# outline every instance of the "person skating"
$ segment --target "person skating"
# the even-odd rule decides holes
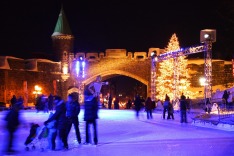
[[[80,112],[80,105],[79,103],[72,94],[69,94],[67,98],[66,109],[67,109],[66,113],[67,121],[68,121],[67,126],[67,136],[68,136],[72,126],[73,125],[75,129],[76,135],[77,140],[80,145],[81,143],[81,139],[79,127],[79,121],[78,116]]]
[[[165,119],[165,115],[167,111],[168,113],[168,108],[170,101],[170,99],[168,95],[166,94],[165,100],[163,104],[163,119]],[[168,116],[169,116],[169,115],[168,114]]]
[[[147,115],[147,119],[152,119],[153,118],[152,113],[153,107],[153,103],[150,97],[148,97],[145,103],[145,107]]]
[[[90,145],[91,142],[90,127],[88,126],[93,125],[93,139],[94,145],[96,145],[98,144],[97,127],[96,119],[98,119],[98,98],[93,95],[92,94],[87,88],[84,93],[85,97],[84,106],[84,120],[86,123],[86,143],[85,141],[84,145]]]
[[[174,121],[174,110],[173,105],[170,101],[168,107],[168,115],[167,119],[173,119]]]
[[[66,151],[68,148],[67,136],[66,129],[67,131],[67,126],[66,109],[66,105],[65,103],[60,96],[55,96],[54,103],[55,101],[56,106],[56,110],[52,117],[51,117],[46,121],[43,123],[46,125],[50,122],[54,120],[58,121],[57,122],[57,127],[58,135],[63,144],[63,147]]]
[[[180,108],[181,118],[180,122],[183,123],[183,122],[187,123],[187,103],[186,98],[183,94],[181,97],[180,104]]]
[[[7,154],[13,154],[17,152],[13,149],[13,147],[15,137],[15,133],[18,128],[18,127],[20,124],[20,116],[19,112],[22,108],[23,110],[23,103],[20,102],[22,101],[16,101],[16,102],[12,107],[12,108],[7,114],[5,118],[6,123],[7,121],[6,128],[8,132],[7,146],[6,153]]]

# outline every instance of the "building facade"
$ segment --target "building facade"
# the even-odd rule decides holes
[[[45,95],[53,94],[62,96],[64,100],[69,93],[75,92],[81,97],[79,98],[82,102],[82,94],[85,87],[96,79],[96,76],[101,75],[104,81],[107,79],[121,75],[127,76],[137,80],[146,86],[147,90],[147,96],[150,96],[151,84],[151,59],[150,52],[155,51],[162,54],[165,50],[158,48],[149,48],[148,52],[129,52],[125,49],[107,49],[103,52],[94,52],[90,53],[80,52],[74,53],[73,48],[74,36],[73,36],[68,23],[62,7],[54,31],[51,36],[53,43],[54,55],[54,59],[50,60],[38,58],[34,59],[23,59],[10,56],[0,56],[0,102],[10,103],[10,100],[13,95],[24,97],[24,106],[31,106],[35,101],[35,97],[38,96],[36,90],[35,86],[39,86],[42,88],[41,93]],[[233,70],[231,61],[217,60],[213,60],[212,85],[221,85],[227,87],[233,84]],[[204,59],[188,60],[191,85],[192,88],[200,87],[199,78],[204,75]]]

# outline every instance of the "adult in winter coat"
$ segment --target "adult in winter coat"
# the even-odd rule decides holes
[[[186,97],[185,96],[181,96],[180,105],[181,120],[180,121],[182,124],[183,122],[187,123],[187,109],[188,103],[187,105]]]
[[[84,109],[84,121],[86,121],[86,142],[83,144],[90,144],[91,142],[90,134],[90,130],[89,125],[93,125],[93,140],[95,145],[99,144],[98,143],[97,128],[96,118],[97,120],[98,118],[98,98],[92,95],[93,94],[88,91],[90,90],[85,90],[85,94]]]
[[[227,90],[225,90],[223,95],[222,98],[224,100],[224,104],[228,104],[228,101],[229,95]]]
[[[139,117],[139,113],[142,107],[142,103],[141,99],[139,95],[136,95],[134,102],[134,104],[136,112],[136,117],[138,118]]]
[[[15,133],[20,123],[20,121],[19,110],[23,108],[23,106],[21,102],[16,102],[12,107],[12,108],[7,114],[5,118],[6,123],[7,122],[6,126],[8,133],[8,138],[7,143],[8,141],[7,151],[6,151],[8,154],[15,153],[15,150],[13,150],[14,132]]]
[[[145,103],[145,107],[147,114],[147,119],[148,119],[152,118],[150,119],[154,118],[152,116],[152,111],[154,107],[153,108],[153,103],[150,97],[148,97]]]
[[[163,109],[164,107],[163,112],[163,119],[165,119],[165,115],[167,111],[169,114],[168,109],[168,108],[170,101],[170,99],[168,95],[166,94],[165,100],[163,104]],[[167,118],[169,115],[168,113],[168,115]]]
[[[12,96],[14,97],[12,97],[10,102],[11,102],[10,108],[14,108],[13,107],[17,101],[17,99],[15,95]]]
[[[170,101],[168,107],[168,115],[167,119],[173,119],[174,121],[174,110],[173,105]]]
[[[66,109],[66,105],[65,103],[60,96],[55,96],[54,103],[55,101],[56,106],[56,110],[52,117],[50,117],[46,122],[45,120],[44,124],[47,125],[47,123],[52,122],[50,121],[56,120],[57,124],[57,129],[59,137],[63,144],[65,150],[69,149],[68,148],[67,137],[66,129],[67,131],[67,126]]]
[[[68,121],[67,126],[67,136],[68,136],[71,129],[73,123],[74,129],[75,127],[76,137],[79,144],[81,143],[81,139],[79,127],[79,123],[78,116],[80,112],[80,105],[79,103],[72,94],[69,94],[67,98],[66,109],[66,116]]]

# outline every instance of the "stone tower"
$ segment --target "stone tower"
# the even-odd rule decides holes
[[[56,61],[61,62],[61,71],[68,79],[69,69],[69,58],[70,54],[73,54],[73,47],[74,37],[71,32],[67,19],[64,12],[63,8],[62,6],[54,31],[51,37],[52,37],[53,46],[54,54],[54,59],[52,60]],[[66,81],[66,78],[65,79]]]

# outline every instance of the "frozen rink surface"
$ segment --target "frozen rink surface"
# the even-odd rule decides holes
[[[191,123],[191,115],[188,115],[188,119],[189,123],[180,123],[179,113],[175,113],[175,120],[163,120],[161,112],[153,112],[153,119],[147,120],[145,111],[141,111],[139,119],[135,118],[135,110],[113,110],[101,109],[99,112],[99,119],[97,120],[98,126],[98,138],[99,142],[98,147],[86,145],[78,145],[75,136],[74,128],[72,127],[68,140],[69,147],[69,151],[59,150],[53,151],[47,150],[41,151],[39,143],[35,144],[36,149],[27,151],[26,152],[24,143],[30,131],[30,123],[36,123],[42,126],[44,121],[48,118],[49,114],[41,112],[38,113],[34,110],[21,110],[21,117],[24,121],[15,134],[16,138],[14,144],[15,150],[19,151],[14,155],[27,156],[104,156],[234,156],[234,132],[194,126]],[[5,145],[7,133],[5,130],[5,122],[3,119],[7,111],[1,111],[0,116],[1,120],[0,125],[0,138],[1,155],[4,155]],[[83,110],[81,110],[79,117],[82,142],[85,142],[85,123],[83,120]],[[46,147],[47,141],[45,141],[43,146]]]

